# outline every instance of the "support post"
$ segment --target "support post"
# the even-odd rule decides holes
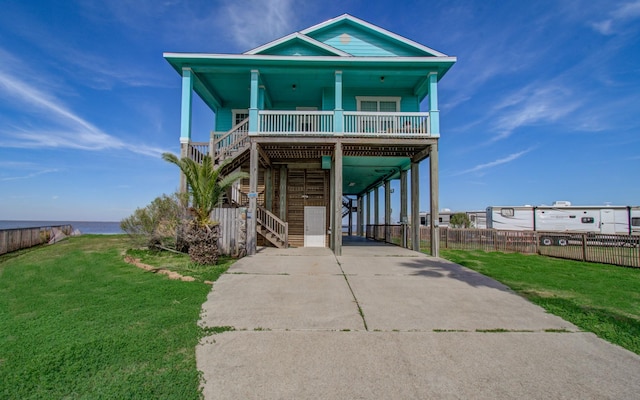
[[[272,173],[272,167],[267,167],[264,172],[265,196],[265,207],[268,211],[273,212],[273,199],[274,191]]]
[[[385,215],[384,219],[385,223],[384,234],[385,238],[385,242],[390,243],[390,236],[391,214],[392,211],[391,206],[391,184],[390,180],[386,180],[384,184],[385,196]]]
[[[282,166],[280,169],[279,192],[279,218],[284,221],[287,221],[287,183],[288,171],[286,167]]]
[[[419,184],[419,162],[412,162],[411,165],[411,237],[411,249],[420,252],[420,212],[419,199],[420,195]]]
[[[360,237],[364,236],[363,231],[364,222],[363,213],[363,204],[364,204],[362,195],[357,196],[357,235]]]
[[[352,228],[353,222],[353,211],[352,213],[353,206],[352,208],[353,203],[353,199],[351,198],[349,198],[349,202],[348,209],[349,210],[348,217],[348,235],[351,236],[353,235],[353,226]]]
[[[248,256],[256,253],[257,249],[257,226],[256,222],[257,210],[257,197],[258,175],[258,144],[252,139],[250,147],[250,164],[249,201],[249,206],[247,222],[247,245],[246,247]]]
[[[335,145],[334,154],[334,164],[333,162],[334,170],[334,194],[333,201],[334,205],[333,226],[333,251],[336,256],[342,256],[342,206],[341,208],[342,200],[342,176],[343,160],[342,143],[338,141]]]
[[[378,225],[380,221],[380,217],[379,190],[380,186],[378,186],[373,189],[374,194],[374,225]]]
[[[371,191],[370,191],[366,193],[366,214],[365,229],[367,229],[367,226],[371,224]],[[365,236],[367,236],[367,232],[365,232]]]
[[[439,203],[438,199],[439,189],[438,166],[438,146],[437,142],[432,145],[429,157],[430,177],[430,203],[431,225],[431,255],[435,257],[439,257]]]
[[[406,229],[408,225],[408,214],[407,210],[408,206],[408,173],[406,170],[402,170],[400,176],[400,219],[402,226],[402,247],[407,249],[408,245],[407,231]]]

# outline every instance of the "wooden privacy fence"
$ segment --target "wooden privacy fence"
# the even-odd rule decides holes
[[[23,249],[29,248],[49,242],[54,235],[56,230],[59,230],[66,235],[70,235],[73,229],[71,225],[62,225],[58,226],[35,227],[0,230],[0,255]]]
[[[504,231],[489,229],[459,229],[443,227],[439,229],[440,241],[440,248],[448,249],[493,251],[543,255],[561,258],[633,267],[640,267],[640,236],[634,235],[610,235],[583,233],[542,232],[524,231]],[[407,247],[411,248],[411,227],[399,225],[366,225],[366,237],[372,239],[400,245],[406,228]],[[429,251],[431,238],[429,227],[420,226],[420,248]]]
[[[246,209],[242,208],[215,208],[211,215],[211,220],[219,222],[220,226],[220,237],[218,240],[218,246],[220,254],[232,256],[241,256],[245,254],[246,244]]]

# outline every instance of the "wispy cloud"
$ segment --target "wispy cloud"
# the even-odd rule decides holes
[[[22,103],[31,113],[43,115],[48,128],[18,127],[19,126],[5,127],[2,131],[3,135],[14,140],[0,138],[0,145],[7,147],[22,148],[69,148],[95,151],[100,150],[121,149],[144,155],[157,157],[161,154],[162,150],[150,147],[127,144],[118,138],[104,132],[66,107],[62,101],[52,94],[37,88],[15,76],[0,70],[0,95],[4,95],[10,101],[17,101]],[[52,130],[51,126],[56,126]]]
[[[0,178],[0,181],[11,181],[28,179],[36,177],[41,175],[58,172],[60,170],[58,169],[46,169],[38,171],[37,171],[24,175],[16,176],[4,177]]]
[[[623,3],[614,8],[612,8],[607,17],[607,18],[600,20],[591,24],[592,28],[604,35],[611,35],[616,33],[620,25],[627,23],[632,20],[640,18],[640,0]]]
[[[247,50],[270,41],[291,32],[293,24],[296,18],[296,7],[293,0],[273,0],[269,1],[259,0],[227,0],[221,11],[221,20],[225,21],[225,27],[235,42]]]
[[[576,98],[570,89],[559,85],[538,86],[534,84],[521,89],[510,95],[494,107],[490,114],[498,116],[494,126],[497,133],[491,140],[495,141],[509,137],[515,130],[521,127],[555,122],[571,113],[583,104],[583,100]]]
[[[535,148],[531,148],[515,153],[513,153],[507,156],[490,162],[477,165],[469,169],[461,171],[457,173],[453,174],[453,176],[463,175],[472,173],[483,175],[487,169],[490,169],[500,165],[506,164],[514,161],[533,150]]]

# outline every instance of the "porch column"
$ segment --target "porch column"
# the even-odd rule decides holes
[[[250,169],[249,173],[250,175],[249,180],[249,207],[248,211],[246,240],[247,252],[248,255],[252,255],[256,253],[257,243],[257,226],[256,222],[257,212],[257,197],[258,175],[258,144],[252,139],[250,150]]]
[[[412,236],[411,237],[412,246],[410,247],[415,251],[420,251],[420,210],[419,199],[420,195],[419,184],[419,163],[412,160],[411,167],[411,221],[410,223]]]
[[[440,137],[439,114],[438,105],[437,82],[438,76],[436,72],[429,73],[429,115],[430,135],[436,137]]]
[[[390,242],[390,236],[391,214],[392,211],[391,206],[391,184],[390,180],[386,180],[384,184],[385,196],[385,230],[384,228],[385,236],[385,242]]]
[[[342,143],[338,142],[335,144],[334,155],[334,164],[333,162],[334,170],[334,196],[332,200],[334,212],[332,225],[333,225],[332,233],[333,237],[333,251],[336,256],[342,256],[342,193],[343,195],[342,186],[343,182],[342,177],[343,162],[342,157]]]
[[[280,169],[279,194],[279,218],[284,221],[287,221],[287,177],[288,175],[286,167],[282,166]]]
[[[361,237],[364,236],[363,233],[363,227],[364,223],[363,214],[363,197],[362,195],[358,195],[357,200],[357,236]]]
[[[400,176],[400,219],[402,226],[402,247],[407,248],[408,246],[408,239],[406,233],[406,227],[408,224],[407,205],[408,207],[408,195],[407,191],[408,187],[408,183],[407,178],[408,173],[406,170],[402,170]]]
[[[431,146],[429,158],[430,176],[430,212],[432,217],[431,220],[431,255],[435,257],[439,257],[439,203],[438,199],[439,195],[438,160],[438,145],[437,142]]]
[[[249,126],[248,135],[257,135],[258,131],[258,110],[259,88],[259,70],[251,70],[250,93],[249,121]]]
[[[183,158],[188,156],[188,149],[191,139],[192,104],[193,90],[193,74],[191,68],[183,68],[182,73],[181,111],[180,149],[180,157]],[[179,190],[183,193],[187,191],[187,186],[186,179],[182,171],[180,174],[180,182]]]
[[[343,123],[344,115],[342,100],[342,71],[335,71],[335,97],[334,120],[334,128],[333,126],[334,133],[339,134],[338,137],[343,133],[344,129]]]

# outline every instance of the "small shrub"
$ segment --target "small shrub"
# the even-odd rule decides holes
[[[181,242],[182,222],[187,212],[183,195],[177,193],[170,196],[165,194],[153,200],[150,204],[143,208],[139,208],[130,216],[122,220],[120,224],[121,229],[131,238],[138,247],[145,246],[151,249],[159,247],[163,247],[181,250]]]

